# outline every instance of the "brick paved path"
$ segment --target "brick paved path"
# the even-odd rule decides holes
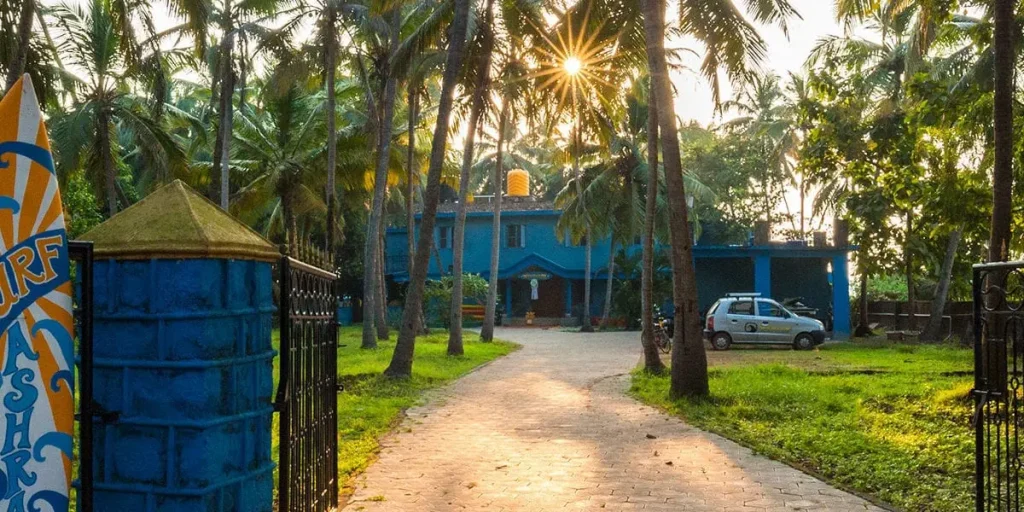
[[[346,511],[437,511],[476,510],[529,512],[556,510],[756,511],[795,510],[859,511],[880,509],[785,465],[754,455],[751,451],[718,436],[702,432],[625,396],[626,374],[639,360],[637,333],[575,334],[553,330],[501,329],[497,336],[521,343],[525,348],[472,374],[433,395],[425,406],[411,409],[398,431],[383,441],[379,460],[360,478]]]

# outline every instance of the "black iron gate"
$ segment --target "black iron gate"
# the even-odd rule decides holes
[[[339,499],[337,447],[337,370],[336,275],[286,256],[282,258],[278,267],[280,335],[280,381],[276,398],[276,409],[279,414],[279,473],[278,486],[279,510],[283,512],[327,512],[337,508]]]
[[[93,512],[93,421],[88,420],[94,416],[93,397],[93,244],[89,242],[81,242],[71,241],[69,245],[69,257],[75,277],[73,299],[73,312],[77,342],[78,390],[78,409],[75,417],[78,422],[78,459],[72,462],[78,467],[78,476],[75,486],[79,512]]]
[[[1024,322],[1024,262],[975,265],[973,276],[975,376],[975,406],[974,420],[976,448],[976,510],[996,512],[1021,511],[1020,476],[1022,465],[1019,448],[1019,432],[1024,422]]]

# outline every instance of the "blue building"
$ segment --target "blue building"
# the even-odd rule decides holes
[[[755,291],[778,300],[802,296],[808,305],[819,308],[822,321],[832,320],[835,339],[847,339],[850,333],[850,312],[848,266],[848,247],[837,247],[823,243],[812,246],[802,243],[762,243],[739,246],[696,245],[694,249],[700,306],[703,311],[726,293]],[[583,246],[559,240],[555,227],[561,213],[552,204],[525,198],[508,197],[503,202],[501,217],[501,245],[499,265],[499,292],[507,323],[520,323],[527,312],[533,311],[537,324],[562,325],[578,322],[583,298],[585,267]],[[465,234],[464,271],[489,279],[493,208],[490,202],[478,201],[469,205]],[[430,261],[428,277],[434,279],[451,272],[453,227],[455,220],[455,203],[440,204],[434,236],[436,251]],[[387,276],[393,283],[408,282],[408,255],[407,228],[390,228],[387,233]],[[592,245],[591,315],[595,317],[601,314],[605,295],[606,269],[610,240],[600,240]],[[421,215],[415,215],[417,238]],[[640,245],[633,245],[627,251],[641,251]],[[535,296],[531,284],[534,279],[538,285]]]

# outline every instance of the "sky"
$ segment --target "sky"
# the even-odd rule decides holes
[[[834,2],[830,0],[789,0],[802,18],[790,21],[788,38],[777,26],[758,26],[760,34],[766,41],[768,48],[767,60],[762,64],[765,70],[784,77],[790,72],[800,72],[808,55],[819,39],[832,35],[842,35],[843,29],[834,16]],[[690,72],[674,75],[674,81],[677,88],[677,113],[684,122],[695,121],[705,126],[720,123],[723,117],[716,115],[712,97],[712,90],[705,79]],[[721,94],[724,102],[731,97],[732,91],[726,80]],[[698,69],[700,59],[695,57],[685,62],[690,68]],[[678,42],[677,46],[688,46],[686,42]]]
[[[764,69],[784,77],[790,72],[799,72],[812,48],[820,38],[830,35],[842,35],[842,28],[834,19],[834,2],[830,0],[789,0],[803,19],[790,20],[788,37],[776,26],[758,26],[759,32],[766,41],[768,48],[767,60],[763,64]],[[705,126],[720,123],[723,117],[716,113],[710,87],[705,79],[691,72],[680,72],[673,77],[678,92],[677,103],[677,113],[684,122],[695,121]],[[156,29],[160,30],[176,25],[177,21],[170,16],[165,6],[158,0],[155,4]],[[690,48],[699,51],[698,47],[693,40],[670,42],[670,46]],[[692,69],[699,69],[700,57],[694,56],[685,58],[685,64]],[[726,101],[731,97],[732,91],[728,81],[723,81],[722,100]],[[43,4],[56,4],[65,0],[43,0]],[[89,0],[70,0],[74,3],[86,4]],[[734,0],[742,9],[746,1]]]

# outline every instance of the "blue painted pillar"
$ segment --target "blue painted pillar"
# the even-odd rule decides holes
[[[771,256],[766,253],[761,254],[756,254],[754,258],[754,292],[760,293],[764,297],[771,298]]]
[[[274,246],[186,187],[166,192],[172,183],[84,236],[96,246],[94,294],[95,398],[101,410],[118,415],[112,422],[95,421],[95,511],[180,512],[272,512],[273,470],[271,435],[274,351],[271,342],[274,306],[271,261],[277,258]]]
[[[568,318],[572,316],[573,294],[573,284],[571,279],[565,279],[565,314]]]
[[[513,279],[506,279],[505,302],[505,318],[512,318],[512,287]]]
[[[832,280],[833,288],[832,292],[833,314],[833,332],[832,339],[837,340],[849,340],[851,333],[851,319],[849,289],[848,256],[846,253],[832,257]]]

